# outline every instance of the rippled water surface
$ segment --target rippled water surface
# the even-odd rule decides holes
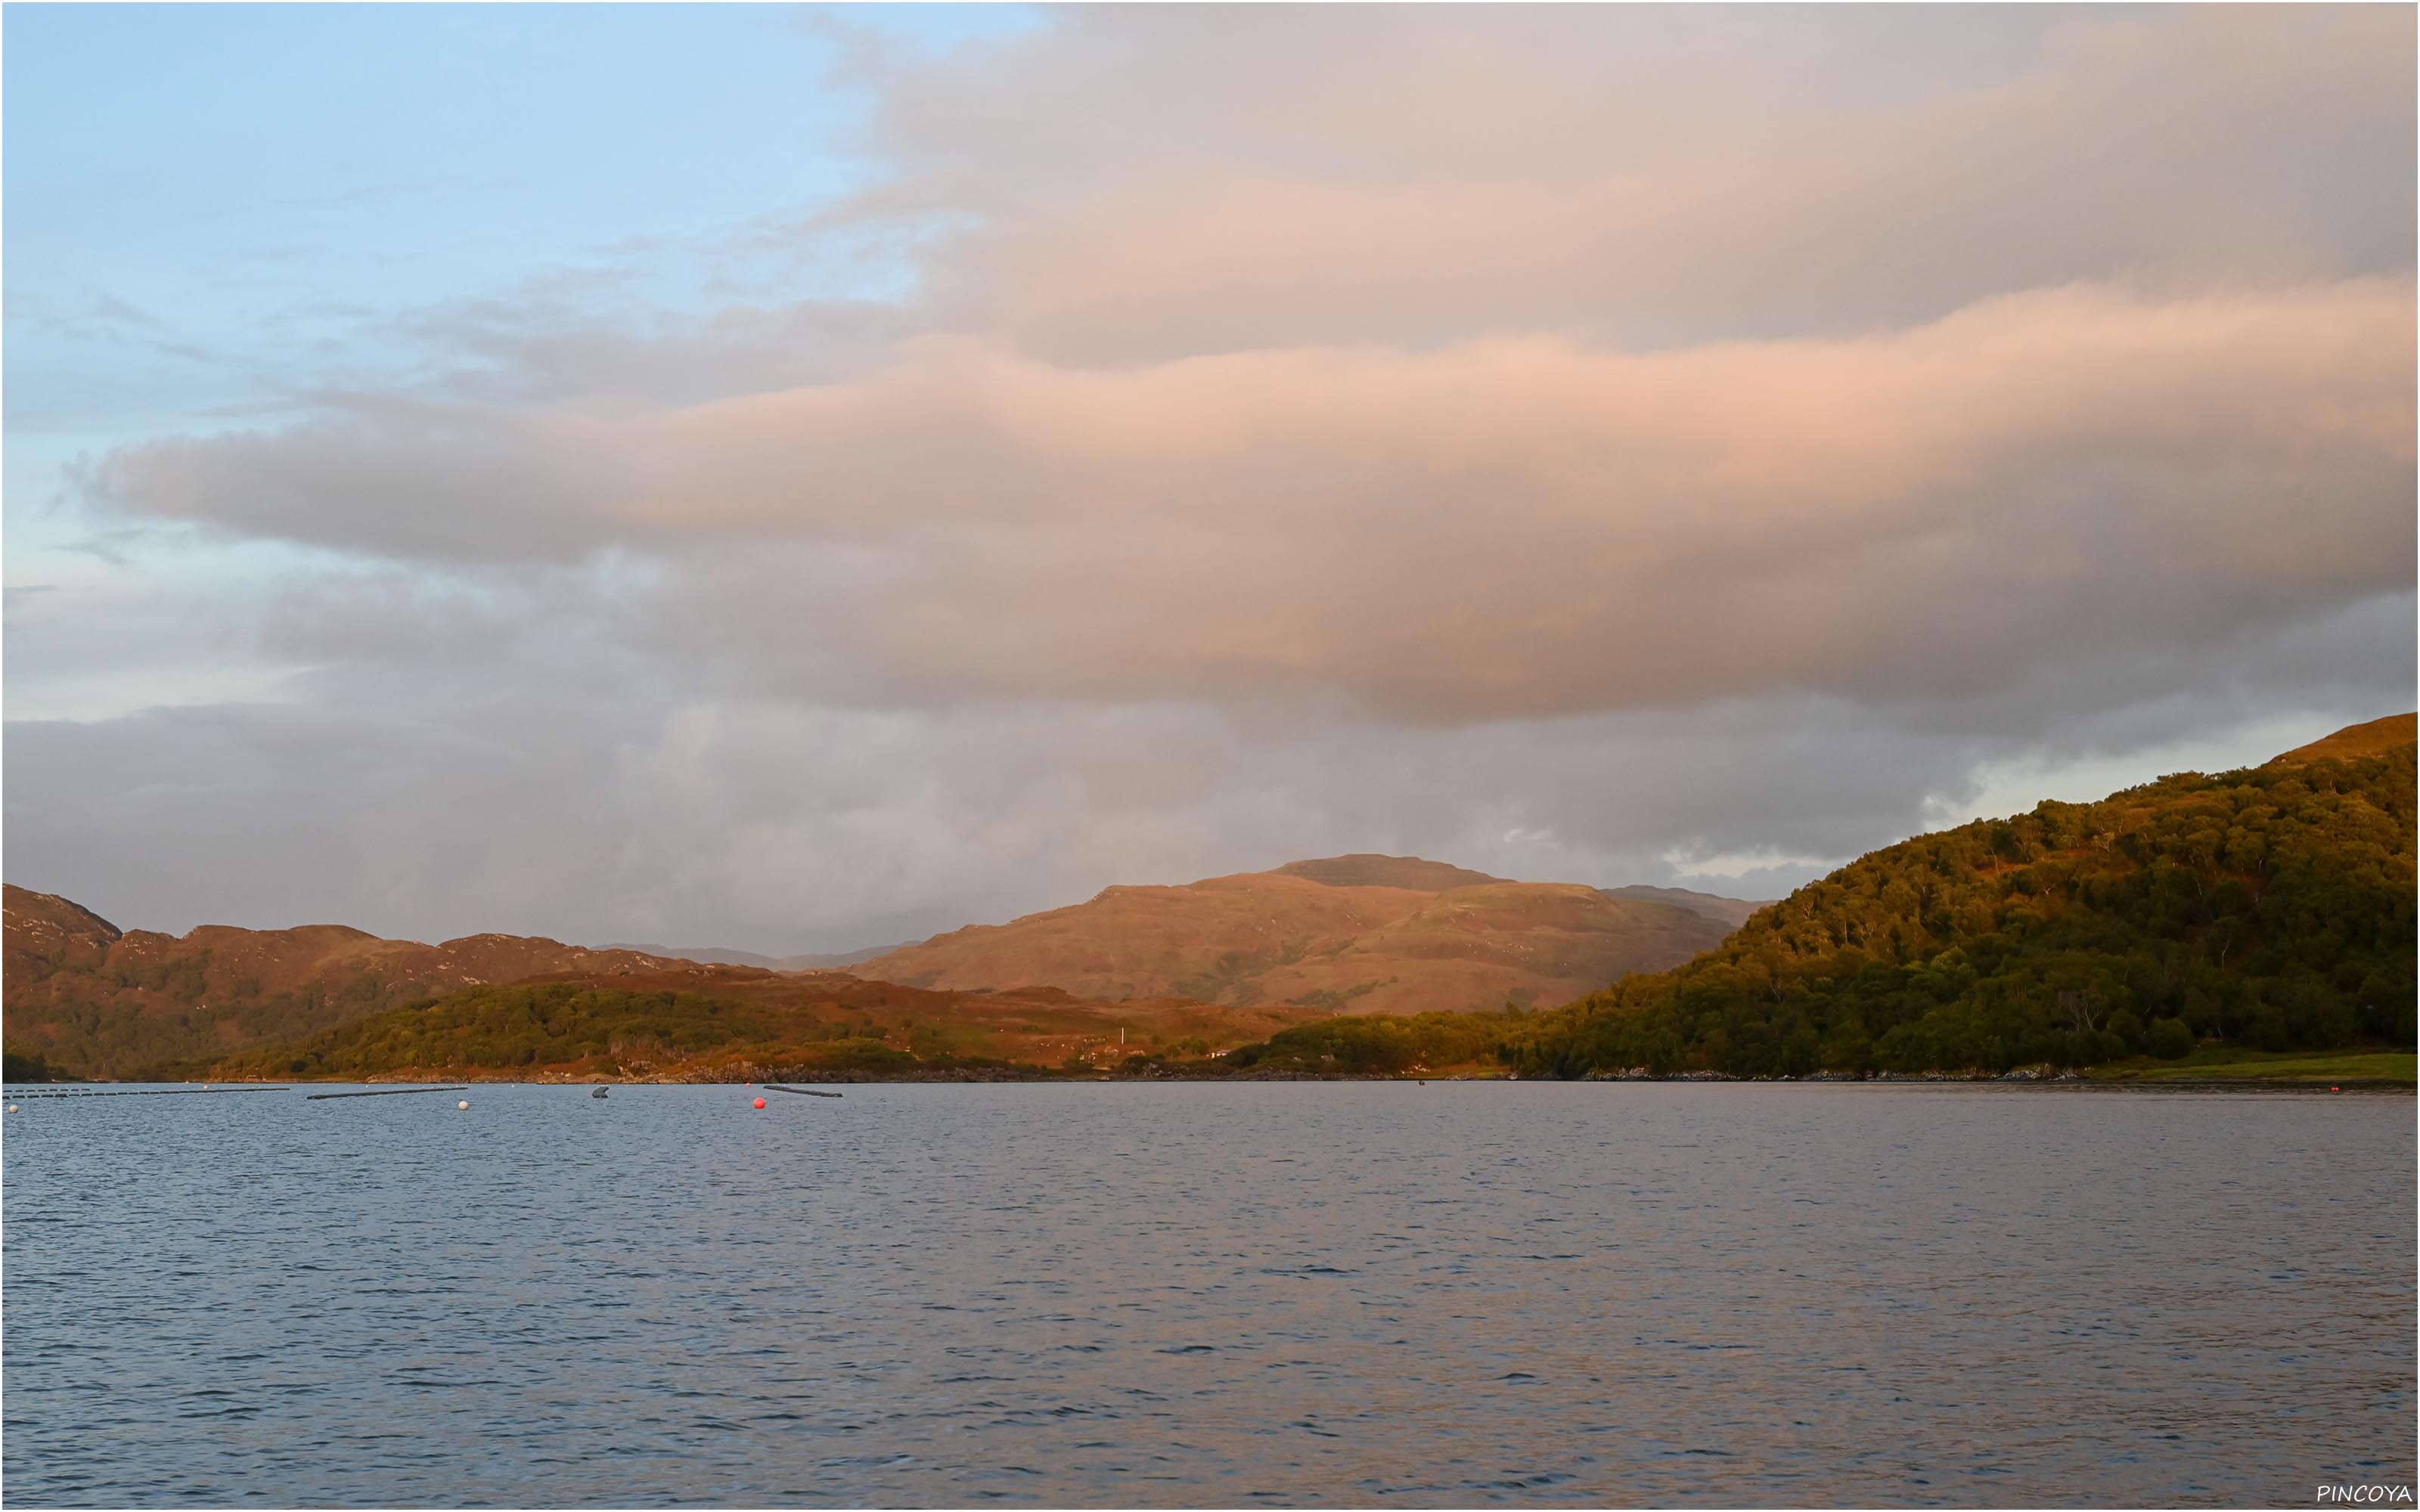
[[[301,1092],[24,1103],[5,1123],[5,1472],[11,1504],[1035,1504],[2310,1503],[2319,1482],[2411,1481],[2414,1405],[2413,1103],[2411,1099],[1922,1088],[1512,1084],[851,1087],[840,1102],[708,1088],[481,1088],[458,1093],[306,1103]]]

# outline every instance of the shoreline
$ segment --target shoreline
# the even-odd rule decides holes
[[[760,1087],[783,1081],[806,1086],[984,1085],[1125,1086],[1170,1084],[1199,1086],[1331,1083],[1582,1085],[1704,1085],[1865,1088],[1952,1088],[2010,1091],[2195,1093],[2249,1091],[2295,1094],[2420,1093],[2420,1083],[2380,1078],[2300,1079],[2233,1076],[2100,1077],[2080,1074],[2014,1079],[1994,1074],[1895,1073],[1870,1076],[1750,1077],[1707,1072],[1546,1078],[1445,1074],[1413,1075],[1285,1071],[1215,1076],[1171,1074],[1077,1076],[1047,1073],[951,1072],[927,1075],[760,1076],[748,1080],[689,1076],[527,1077],[469,1072],[399,1073],[363,1078],[215,1078],[206,1082],[87,1081],[6,1084],[10,1094],[144,1087],[189,1087],[196,1091],[346,1087],[528,1086],[574,1088],[659,1087]]]

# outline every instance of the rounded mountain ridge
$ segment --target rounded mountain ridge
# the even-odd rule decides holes
[[[1275,874],[1301,878],[1333,887],[1380,887],[1419,891],[1436,892],[1465,887],[1501,883],[1510,880],[1450,864],[1417,857],[1361,853],[1324,858],[1298,860],[1275,868]]]
[[[1673,966],[1719,942],[1730,926],[1669,903],[1616,899],[1582,884],[1518,883],[1424,858],[1361,855],[1290,863],[1274,871],[1218,876],[1181,886],[1111,886],[1086,903],[942,934],[853,967],[858,975],[918,988],[960,991],[1056,987],[1083,996],[1113,1000],[1171,996],[1234,1007],[1265,1006],[1357,1012],[1408,1012],[1567,1002],[1629,972]]]

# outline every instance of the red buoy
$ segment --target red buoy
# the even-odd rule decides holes
[[[759,1097],[753,1100],[753,1106],[758,1109],[763,1109],[767,1105],[765,1098]]]

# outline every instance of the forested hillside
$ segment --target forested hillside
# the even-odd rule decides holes
[[[2181,1057],[2199,1040],[2275,1049],[2414,1041],[2414,749],[2407,717],[2299,750],[2264,766],[2214,776],[2181,774],[2086,805],[2047,802],[2019,818],[1975,823],[1879,850],[1760,912],[1724,944],[1677,969],[1630,978],[1514,1030],[1504,1053],[1524,1074],[1575,1075],[1637,1067],[1761,1074],[2092,1064],[2141,1053]],[[2399,731],[2401,740],[2380,754],[2336,759],[2332,750],[2375,748]]]
[[[640,1070],[754,1060],[788,1068],[806,1062],[855,1070],[913,1068],[918,1058],[848,1005],[723,992],[633,991],[582,980],[474,986],[440,998],[363,1015],[297,1042],[264,1049],[216,1068],[217,1076],[367,1078],[414,1071],[447,1073],[569,1072],[593,1076]],[[843,978],[837,989],[861,985]]]
[[[356,1016],[318,1032],[187,1069],[220,1079],[249,1077],[365,1078],[405,1075],[598,1079],[628,1076],[675,1081],[732,1081],[785,1075],[917,1077],[986,1073],[1096,1072],[1118,1065],[1129,1055],[1201,1057],[1311,1019],[1310,1011],[1219,1008],[1179,999],[1094,1002],[1050,989],[977,994],[933,992],[830,973],[777,974],[743,967],[692,967],[663,962],[656,970],[478,985]]]

